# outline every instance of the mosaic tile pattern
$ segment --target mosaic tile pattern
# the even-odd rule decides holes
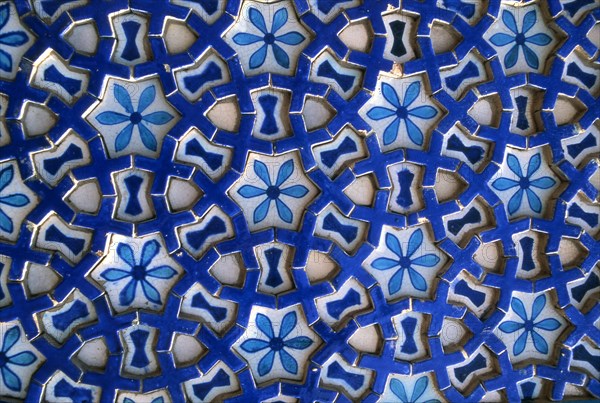
[[[600,6],[596,1],[352,0],[17,0],[0,2],[0,395],[3,401],[158,403],[191,401],[274,402],[430,402],[550,400],[600,398],[600,145]]]

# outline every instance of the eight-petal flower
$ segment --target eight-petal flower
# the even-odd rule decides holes
[[[388,151],[402,147],[417,149],[423,149],[427,141],[427,137],[437,120],[436,118],[440,113],[431,100],[424,93],[423,89],[424,85],[422,78],[395,79],[380,78],[378,85],[379,91],[375,91],[374,95],[361,109],[359,113],[371,126],[377,135],[383,151]]]
[[[293,5],[288,2],[278,3],[278,8],[273,13],[273,6],[252,2],[246,2],[238,20],[225,35],[225,39],[237,52],[247,75],[253,75],[268,72],[280,74],[292,74],[296,67],[298,59],[302,51],[308,44],[309,33],[300,23],[295,13]],[[264,18],[272,15],[272,19],[269,24]]]
[[[306,177],[297,154],[292,154],[291,159],[289,154],[273,157],[265,157],[254,154],[249,159],[244,173],[229,192],[231,197],[240,205],[248,223],[252,230],[274,226],[285,228],[297,228],[303,214],[304,209],[317,194],[317,190],[313,183]]]
[[[365,268],[381,283],[384,294],[389,301],[404,296],[426,297],[431,295],[432,291],[431,285],[435,276],[447,260],[445,255],[435,246],[431,242],[427,233],[427,241],[421,228],[399,231],[393,229],[389,228],[382,231],[382,235],[378,249],[374,250],[365,262]],[[408,273],[410,285],[405,282],[405,273]],[[402,242],[407,242],[403,248]]]
[[[0,79],[13,79],[17,72],[21,57],[30,47],[33,43],[31,34],[28,33],[20,23],[18,14],[12,2],[4,2],[0,4]]]
[[[109,156],[113,158],[134,152],[153,158],[157,157],[160,151],[162,140],[169,130],[175,125],[179,118],[177,111],[167,102],[162,92],[160,84],[156,78],[135,81],[135,84],[120,79],[108,78],[104,93],[104,98],[90,110],[86,117],[87,122],[99,131],[104,140]],[[135,135],[136,131],[139,135],[139,139]]]
[[[143,308],[157,310],[162,309],[167,294],[178,278],[182,271],[181,267],[165,252],[166,248],[160,236],[153,235],[141,238],[132,238],[115,235],[107,246],[109,251],[96,267],[91,271],[91,277],[106,290],[113,309],[117,312],[123,312],[130,309]],[[119,266],[114,263],[124,263]]]
[[[526,173],[524,175],[518,156],[517,151],[507,153],[505,163],[508,169],[499,171],[499,177],[494,178],[490,181],[491,187],[505,203],[505,208],[509,216],[513,217],[519,212],[532,212],[538,217],[544,215],[544,201],[548,200],[550,195],[558,184],[558,180],[551,170],[545,169],[546,176],[541,168],[543,161],[543,157],[542,152],[536,151],[528,152],[523,156],[529,156]],[[526,195],[528,208],[522,204],[524,195]],[[515,179],[504,176],[509,172],[514,174]]]

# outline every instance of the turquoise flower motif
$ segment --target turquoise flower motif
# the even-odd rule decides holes
[[[25,44],[29,41],[29,38],[24,31],[16,31],[2,32],[8,23],[10,16],[9,2],[7,2],[0,6],[0,70],[11,72],[13,69],[13,62],[11,54],[6,51],[4,47],[19,47]]]
[[[438,112],[433,106],[425,105],[409,108],[419,96],[421,92],[421,84],[418,82],[411,83],[404,94],[402,103],[396,91],[389,83],[382,82],[381,88],[384,99],[394,108],[379,107],[379,106],[371,108],[367,113],[368,117],[376,121],[396,116],[386,128],[383,134],[383,144],[388,145],[394,142],[397,138],[401,122],[406,125],[408,135],[411,141],[418,146],[422,146],[424,141],[424,136],[421,130],[411,119],[411,117],[426,119],[430,119],[436,116]]]
[[[158,290],[147,280],[148,277],[158,279],[170,279],[178,273],[169,266],[164,265],[148,270],[148,267],[159,252],[160,248],[160,244],[155,240],[150,240],[143,245],[141,256],[139,263],[136,262],[133,249],[127,244],[119,243],[117,247],[117,255],[126,263],[128,267],[124,269],[114,268],[110,268],[100,274],[101,277],[107,281],[114,282],[122,280],[126,278],[132,278],[121,291],[119,295],[119,303],[125,307],[134,301],[138,288],[140,284],[144,296],[150,301],[157,304],[162,304]]]
[[[152,151],[157,151],[157,142],[154,135],[147,126],[147,124],[158,125],[163,125],[175,118],[167,112],[163,111],[159,111],[143,115],[143,113],[154,101],[156,97],[156,89],[154,85],[149,86],[141,93],[137,109],[134,109],[131,98],[128,91],[122,85],[114,84],[114,96],[118,103],[125,110],[126,114],[114,111],[101,112],[96,118],[99,123],[105,125],[115,125],[130,122],[119,133],[115,140],[115,150],[118,152],[126,148],[130,143],[134,127],[138,128],[141,139],[145,147]]]
[[[518,188],[509,201],[508,206],[508,212],[512,215],[520,208],[524,194],[527,194],[528,204],[533,212],[540,213],[542,209],[542,202],[532,188],[543,189],[548,189],[555,185],[556,181],[552,178],[548,176],[532,179],[532,176],[539,170],[541,163],[541,156],[539,153],[532,156],[528,163],[527,174],[523,175],[519,161],[515,155],[509,153],[507,156],[507,162],[509,169],[520,179],[516,180],[503,177],[497,179],[492,183],[492,187],[499,191],[504,191],[515,188]]]
[[[547,331],[553,331],[559,328],[561,325],[559,321],[553,318],[549,318],[536,322],[536,320],[546,305],[546,296],[542,294],[535,298],[532,307],[531,319],[528,316],[524,304],[519,298],[513,297],[511,301],[511,309],[515,312],[523,322],[507,321],[501,324],[499,328],[502,332],[510,334],[518,331],[524,329],[524,331],[517,339],[513,347],[513,354],[516,356],[521,354],[525,349],[529,335],[531,335],[535,349],[542,354],[548,354],[548,344],[542,335],[536,329]]]
[[[264,63],[267,56],[268,47],[271,47],[276,61],[280,66],[287,69],[290,65],[290,60],[288,55],[282,47],[277,44],[277,42],[289,45],[297,45],[303,42],[305,38],[301,33],[294,31],[279,35],[276,34],[288,22],[288,12],[285,8],[281,8],[275,12],[270,31],[267,29],[265,20],[261,12],[253,7],[249,7],[249,16],[251,23],[264,35],[262,36],[243,32],[236,34],[233,38],[234,43],[243,46],[251,45],[262,41],[264,43],[259,49],[254,52],[250,58],[249,65],[252,70],[261,67]]]
[[[427,283],[424,277],[412,266],[427,267],[434,267],[441,259],[434,254],[417,254],[423,243],[423,233],[421,229],[418,229],[411,234],[408,243],[406,253],[404,253],[401,244],[397,237],[387,232],[385,239],[386,245],[391,252],[397,256],[397,260],[385,257],[377,258],[370,264],[375,270],[384,271],[397,269],[388,282],[389,293],[394,294],[401,290],[404,274],[407,271],[412,285],[416,290],[422,291],[426,291],[427,287]]]
[[[509,10],[504,10],[502,14],[502,20],[504,24],[513,34],[497,33],[490,38],[492,44],[502,47],[510,44],[514,44],[504,57],[504,63],[506,68],[510,68],[516,65],[519,57],[519,48],[522,49],[527,64],[530,68],[539,69],[539,60],[536,54],[529,45],[544,46],[549,44],[552,40],[549,36],[543,33],[539,33],[527,36],[526,35],[532,28],[535,24],[537,20],[537,14],[534,9],[525,14],[521,31],[519,31],[514,15]]]
[[[12,233],[14,230],[14,225],[12,220],[1,208],[2,205],[6,205],[12,207],[23,207],[30,203],[30,199],[24,194],[20,193],[16,193],[5,195],[3,195],[3,191],[10,185],[14,178],[14,167],[10,165],[0,171],[0,229],[8,233]]]
[[[262,351],[267,351],[265,355],[261,358],[258,364],[258,373],[261,377],[267,374],[272,370],[276,353],[278,353],[280,359],[283,367],[288,373],[295,375],[298,373],[298,364],[295,358],[286,351],[286,349],[304,350],[313,344],[313,340],[305,336],[299,336],[286,340],[297,325],[297,316],[295,312],[289,312],[283,317],[278,335],[275,335],[271,321],[267,316],[259,313],[256,318],[256,323],[260,331],[265,335],[268,340],[264,340],[256,338],[251,338],[243,342],[240,347],[246,352],[251,353],[256,353]]]
[[[30,351],[24,351],[11,355],[10,351],[17,343],[21,336],[21,332],[18,326],[14,326],[7,331],[4,335],[2,347],[0,351],[0,371],[3,383],[7,388],[18,393],[22,388],[22,382],[18,375],[10,368],[14,366],[28,366],[37,361],[37,357]]]
[[[288,187],[282,188],[284,184],[291,176],[294,171],[294,164],[293,160],[289,160],[282,164],[278,172],[276,182],[272,184],[267,166],[259,160],[255,160],[253,167],[256,174],[264,184],[266,188],[257,187],[252,185],[244,185],[237,191],[242,197],[246,198],[265,197],[265,200],[260,203],[256,208],[253,214],[253,219],[255,224],[263,221],[266,217],[270,209],[271,204],[274,200],[276,205],[279,218],[287,223],[291,223],[293,219],[293,214],[289,207],[282,201],[281,197],[286,196],[294,198],[303,198],[309,191],[304,185],[293,185]]]
[[[423,376],[417,380],[412,391],[410,399],[408,397],[405,386],[400,380],[396,379],[392,379],[390,382],[390,389],[394,395],[398,398],[401,403],[442,403],[437,399],[419,400],[425,393],[427,389],[429,381],[426,376]]]

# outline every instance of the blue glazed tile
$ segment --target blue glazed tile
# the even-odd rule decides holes
[[[504,1],[444,0],[0,0],[0,401],[55,402],[445,402],[600,399],[600,102],[600,6],[593,0]]]

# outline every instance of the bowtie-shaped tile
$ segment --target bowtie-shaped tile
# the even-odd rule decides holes
[[[201,219],[196,222],[178,227],[177,230],[178,236],[182,246],[193,258],[198,259],[211,247],[218,242],[231,237],[233,234],[231,220],[218,206],[213,206]]]
[[[44,389],[44,401],[51,401],[88,402],[96,402],[100,401],[101,388],[97,386],[83,383],[78,383],[74,381],[65,374],[58,370],[49,380]]]
[[[119,220],[137,223],[151,219],[155,217],[154,207],[150,193],[154,175],[151,171],[142,170],[138,168],[130,168],[113,174],[113,180],[117,195],[117,199],[114,208],[113,215]]]
[[[579,342],[572,350],[573,354],[571,363],[571,367],[589,374],[594,378],[600,377],[600,349],[594,347],[586,340]]]
[[[58,53],[53,50],[48,50],[35,61],[33,74],[31,80],[31,85],[40,89],[47,90],[55,95],[68,105],[71,105],[84,95],[87,89],[89,78],[89,72],[83,69],[71,67]]]
[[[61,345],[67,341],[80,327],[93,323],[97,320],[97,316],[95,308],[91,301],[77,289],[73,292],[62,301],[51,308],[38,314],[40,330],[53,342]]]
[[[253,249],[261,271],[258,287],[259,291],[264,293],[277,295],[290,290],[294,288],[294,282],[291,275],[293,260],[294,248],[288,245],[276,242],[259,245]]]
[[[122,370],[123,375],[129,378],[142,378],[160,373],[160,368],[158,356],[154,347],[156,344],[158,332],[157,329],[144,325],[135,325],[121,331],[120,334],[124,352]]]
[[[360,85],[362,81],[363,74],[362,70],[347,63],[339,61],[336,56],[333,55],[330,50],[326,50],[317,57],[314,62],[311,70],[310,77],[312,81],[329,85],[344,99],[348,100],[354,96],[360,89]]]
[[[184,383],[184,387],[188,400],[195,403],[221,400],[222,396],[231,396],[240,391],[240,384],[236,374],[225,364],[219,360],[210,370],[201,376],[190,380]]]
[[[471,164],[475,164],[483,158],[484,152],[483,148],[476,146],[465,146],[459,138],[453,133],[448,140],[447,149],[461,153],[466,157]]]
[[[72,265],[76,264],[84,257],[88,250],[91,242],[92,235],[91,230],[64,222],[62,218],[55,214],[49,214],[42,224],[36,227],[35,232],[35,240],[34,244],[37,248],[53,252],[57,252]]]
[[[182,298],[179,316],[184,319],[191,320],[202,323],[216,333],[221,335],[229,329],[235,322],[235,316],[237,309],[237,304],[232,301],[216,297],[212,295],[199,283],[195,283]]]
[[[197,74],[184,77],[183,81],[186,88],[192,93],[196,93],[199,89],[212,82],[217,82],[223,79],[224,76],[221,68],[213,61],[209,61],[204,68]]]
[[[323,366],[321,370],[321,382],[324,387],[340,391],[350,399],[357,400],[361,398],[369,388],[374,376],[374,372],[368,369],[351,366],[343,359],[339,353],[335,353],[331,357]]]
[[[576,144],[571,144],[567,146],[567,151],[569,156],[573,159],[577,157],[585,150],[597,146],[597,142],[596,138],[589,132],[586,137],[580,142]]]
[[[346,217],[333,204],[329,204],[320,214],[317,220],[315,231],[315,235],[323,238],[330,239],[334,242],[347,253],[353,254],[365,235],[368,227],[368,223],[358,220]]]
[[[593,290],[600,287],[600,278],[593,271],[587,278],[584,283],[572,288],[571,293],[573,297],[577,302],[582,303],[586,295]]]
[[[70,128],[59,140],[54,147],[34,153],[31,157],[37,173],[45,182],[52,186],[57,186],[60,181],[73,170],[79,167],[87,165],[92,161],[88,145],[78,134]]]
[[[353,277],[347,281],[332,294],[316,299],[317,309],[321,318],[330,326],[335,330],[338,330],[347,323],[350,319],[371,308],[372,304],[366,289],[357,279]]]

